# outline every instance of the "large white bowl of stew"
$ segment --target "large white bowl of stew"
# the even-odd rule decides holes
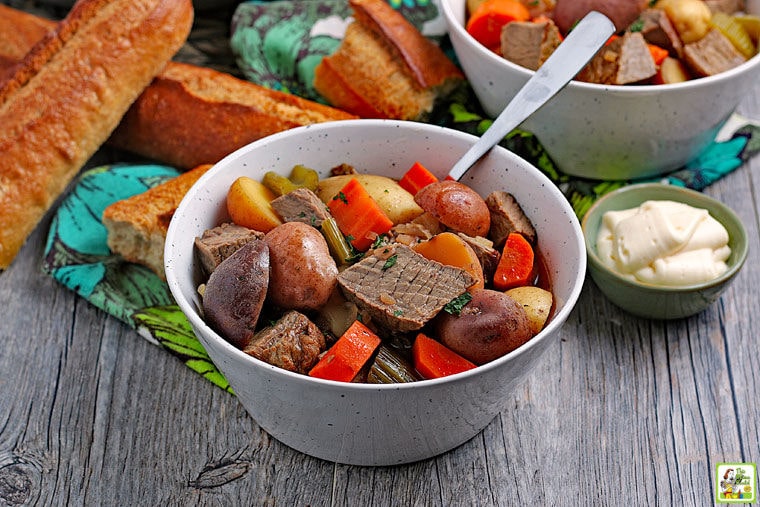
[[[563,326],[578,298],[585,278],[586,256],[580,224],[564,196],[541,172],[511,152],[497,146],[460,180],[483,197],[497,190],[510,193],[534,227],[533,245],[538,268],[531,283],[540,283],[553,297],[548,319],[528,341],[503,355],[473,364],[471,368],[436,378],[419,377],[411,382],[368,383],[366,369],[351,382],[320,378],[286,369],[244,352],[205,318],[199,287],[206,282],[206,296],[212,284],[201,266],[194,242],[207,230],[231,221],[226,202],[232,184],[243,175],[259,182],[268,171],[287,177],[298,164],[315,170],[321,179],[329,177],[331,169],[346,163],[357,172],[399,179],[418,161],[440,180],[444,180],[451,166],[477,140],[472,135],[422,123],[387,120],[349,120],[292,129],[245,146],[216,164],[192,187],[173,216],[166,240],[165,269],[171,292],[213,361],[229,382],[239,400],[258,425],[282,443],[311,456],[335,462],[360,465],[393,465],[426,459],[455,448],[478,434],[510,404],[511,395],[546,352],[554,351]],[[386,333],[381,326],[378,332],[383,344],[398,344],[418,331]],[[431,325],[421,329],[435,341],[440,341]],[[482,339],[474,328],[464,333],[464,338]]]
[[[700,77],[686,65],[689,80],[656,85],[658,74],[629,84],[603,84],[574,80],[520,126],[535,134],[558,167],[569,175],[602,180],[635,179],[657,176],[681,167],[698,156],[715,138],[719,131],[749,91],[756,87],[760,76],[760,57],[756,54],[741,64],[708,77]],[[468,19],[467,0],[442,0],[442,8],[453,47],[460,63],[485,111],[495,117],[535,72],[502,56],[499,50],[490,50],[468,32],[466,25]],[[579,7],[592,5],[607,6],[601,11],[616,14],[622,4],[633,6],[635,1],[599,0],[574,3]],[[751,14],[760,15],[759,2],[747,2],[746,9]],[[530,6],[543,6],[555,2],[522,2]],[[615,24],[623,34],[629,20]],[[561,3],[573,7],[574,0],[557,0]],[[515,58],[527,65],[531,62]]]

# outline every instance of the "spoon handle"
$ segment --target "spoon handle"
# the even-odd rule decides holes
[[[449,172],[449,179],[459,180],[470,167],[474,164],[488,151],[563,88],[590,60],[615,31],[614,24],[604,15],[593,10],[585,16],[572,30],[565,39],[518,92],[481,137],[457,162]]]

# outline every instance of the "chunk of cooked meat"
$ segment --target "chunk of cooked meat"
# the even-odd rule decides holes
[[[718,29],[712,29],[700,40],[685,45],[684,52],[684,58],[689,67],[698,75],[704,77],[721,73],[744,63],[746,59]]]
[[[375,322],[393,331],[402,332],[419,330],[448,303],[465,292],[476,280],[463,269],[445,265],[429,260],[402,244],[392,244],[376,250],[338,275],[338,283],[347,299],[355,303],[362,313],[367,315]]]
[[[264,235],[263,233],[241,226],[231,223],[225,223],[221,225],[205,231],[201,236],[195,238],[195,242],[196,254],[204,271],[208,276],[225,259],[231,255],[246,243],[256,239],[261,239]]]
[[[509,234],[513,232],[517,232],[521,234],[531,243],[535,243],[536,237],[536,232],[530,220],[525,214],[517,200],[509,193],[505,191],[493,191],[485,200],[491,215],[491,227],[489,235],[489,239],[493,241],[493,245],[497,250],[501,250]]]
[[[479,237],[472,237],[462,233],[457,234],[472,248],[476,255],[483,270],[484,277],[487,281],[492,279],[498,265],[501,255],[501,253],[493,247],[493,242],[487,238]]]
[[[532,70],[537,70],[559,45],[561,41],[559,30],[552,20],[541,22],[510,22],[503,26],[501,33],[501,51],[504,58],[516,64]]]
[[[319,228],[324,220],[328,219],[330,215],[325,205],[313,191],[306,188],[299,188],[276,198],[271,201],[271,205],[274,210],[284,222],[301,222],[314,227]]]
[[[665,12],[660,9],[645,9],[639,18],[641,22],[641,28],[640,32],[647,42],[668,50],[669,54],[674,57],[681,57],[683,53],[683,45],[678,33]]]
[[[326,339],[318,327],[303,314],[294,310],[286,313],[273,325],[265,328],[258,332],[244,349],[244,352],[256,358],[278,367],[295,372],[305,374],[317,363],[320,354],[326,349]]]
[[[598,52],[577,76],[577,80],[595,83],[618,85],[638,83],[653,77],[656,73],[657,69],[646,42],[642,34],[638,32],[627,32],[622,36],[615,38]]]

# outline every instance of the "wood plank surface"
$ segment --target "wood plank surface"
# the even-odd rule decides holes
[[[445,455],[404,466],[377,468],[338,465],[305,456],[277,442],[261,430],[232,396],[198,376],[172,356],[138,336],[133,330],[85,302],[41,272],[40,266],[49,219],[39,226],[12,266],[0,276],[0,505],[283,505],[322,506],[369,505],[387,506],[518,505],[712,505],[717,461],[760,462],[760,356],[758,352],[760,293],[760,156],[751,163],[708,188],[705,192],[729,203],[745,222],[750,238],[750,255],[742,272],[722,298],[702,314],[672,322],[647,321],[625,314],[605,299],[590,279],[558,342],[550,348],[537,367],[510,399],[507,408],[481,434]],[[760,88],[741,104],[740,113],[760,119]]]

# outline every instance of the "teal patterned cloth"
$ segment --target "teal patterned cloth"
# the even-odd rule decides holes
[[[105,207],[114,202],[130,197],[179,174],[174,168],[158,165],[123,165],[101,166],[83,173],[72,191],[58,208],[50,229],[42,268],[59,282],[99,308],[134,328],[138,334],[175,355],[189,367],[216,385],[231,392],[230,386],[212,363],[173,299],[166,284],[147,268],[129,263],[111,253],[106,243],[106,231],[100,218]],[[240,70],[251,81],[320,101],[311,84],[314,67],[323,56],[336,50],[350,14],[345,0],[255,2],[240,4],[233,17],[230,42]],[[700,190],[741,166],[760,151],[760,126],[735,115],[722,136],[685,167],[656,180]],[[559,172],[535,136],[528,132],[515,130],[502,141],[502,145],[525,158],[542,171],[563,190],[580,218],[599,195],[632,182],[626,181],[595,181],[573,178]],[[439,104],[428,121],[478,135],[487,129],[492,120],[484,115],[470,88],[465,86],[444,103]],[[388,0],[426,35],[437,41],[450,53],[444,25],[435,3],[430,0]]]
[[[43,269],[61,283],[97,307],[133,327],[140,335],[174,354],[189,367],[223,389],[232,391],[226,380],[211,362],[205,350],[195,336],[187,320],[173,300],[167,284],[147,268],[127,262],[111,253],[107,245],[107,232],[101,221],[103,210],[112,203],[136,195],[179,174],[175,168],[158,165],[114,165],[94,168],[83,173],[71,193],[63,200],[51,222],[43,262]]]

